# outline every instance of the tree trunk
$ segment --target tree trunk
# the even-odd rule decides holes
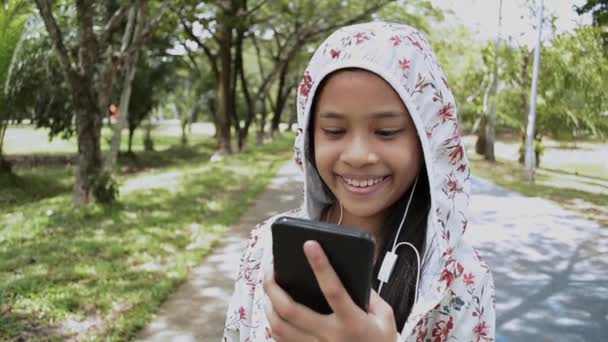
[[[188,119],[186,118],[182,118],[180,123],[181,129],[181,144],[182,146],[186,146],[188,143],[187,133]]]
[[[134,64],[129,67],[125,76],[120,102],[117,121],[114,127],[111,146],[110,150],[106,159],[105,171],[113,174],[120,148],[123,128],[127,127],[128,111],[132,87],[132,83],[136,69],[136,65]]]
[[[152,132],[153,126],[151,120],[148,120],[148,122],[146,126],[146,129],[144,139],[144,150],[147,151],[154,151],[154,142],[152,138]]]
[[[264,97],[261,102],[261,114],[258,123],[257,141],[258,145],[262,144],[264,139],[265,129],[265,124],[267,116],[267,105],[266,101],[267,101],[266,97]]]
[[[121,95],[117,121],[114,127],[111,146],[104,167],[105,171],[112,174],[114,170],[120,148],[123,129],[127,126],[128,118],[128,112],[132,88],[132,83],[135,75],[137,62],[139,55],[139,50],[136,50],[132,56],[126,56],[124,63],[125,76]],[[142,10],[131,7],[129,17],[122,44],[121,52],[125,53],[131,42],[139,36],[142,24],[143,15]]]
[[[128,154],[133,154],[132,147],[133,136],[135,131],[135,128],[129,127],[128,138]]]
[[[78,206],[87,205],[91,200],[91,193],[93,189],[94,183],[100,172],[102,163],[100,144],[100,136],[102,123],[101,116],[98,112],[96,103],[89,101],[75,101],[75,108],[77,115],[76,121],[78,136],[78,152],[76,174],[76,182],[74,187],[73,200],[73,205]]]
[[[233,61],[233,65],[231,83],[231,102],[233,106],[232,116],[233,124],[237,137],[237,149],[239,152],[243,150],[245,144],[246,134],[243,130],[244,129],[241,125],[241,121],[237,112],[236,104],[237,82],[243,71],[242,68],[242,47],[244,31],[241,27],[238,27],[235,39],[235,49]]]
[[[232,31],[227,18],[223,18],[223,21],[220,25],[220,59],[221,65],[219,83],[218,100],[219,104],[218,106],[217,121],[218,125],[216,129],[218,140],[219,153],[231,153],[230,113],[232,109],[230,98],[231,90],[231,70],[232,60],[231,55]]]
[[[4,141],[6,132],[8,127],[8,122],[9,121],[0,119],[0,159],[3,155]]]
[[[523,52],[521,70],[521,90],[522,112],[524,115],[524,123],[527,119],[527,112],[529,108],[528,99],[529,80],[530,81],[528,74],[528,70],[530,61],[530,55],[527,51]]]
[[[544,5],[542,0],[540,1],[537,28],[537,37],[534,55],[532,83],[530,101],[530,109],[528,115],[528,120],[526,130],[526,140],[525,161],[526,177],[528,182],[534,183],[536,172],[536,155],[534,145],[536,127],[536,112],[537,90],[540,67],[540,62],[542,45],[541,38],[542,33],[543,13]]]
[[[12,174],[12,165],[8,160],[3,157],[5,156],[0,155],[0,175]]]
[[[274,114],[271,125],[271,136],[274,136],[275,132],[279,132],[279,127],[281,120],[282,113],[286,102],[287,102],[287,95],[290,89],[285,90],[286,77],[288,72],[289,66],[289,61],[286,61],[283,65],[280,72],[279,79],[279,83],[277,89],[277,93],[276,104],[274,110]]]
[[[500,43],[500,37],[502,22],[502,0],[499,0],[499,13],[498,30],[495,45],[495,54],[493,70],[493,74],[491,96],[491,106],[486,127],[486,137],[484,159],[493,162],[495,161],[494,149],[495,137],[496,106],[496,99],[498,83],[498,58]]]
[[[522,112],[524,116],[523,120],[524,124],[527,120],[527,112],[529,108],[528,97],[529,81],[528,73],[528,69],[530,61],[530,55],[527,50],[522,52],[522,56],[521,75],[520,74],[521,82],[520,84],[521,92]],[[519,151],[519,156],[518,160],[520,164],[524,165],[525,161],[525,126],[521,126],[521,145]]]
[[[251,124],[254,119],[255,113],[256,101],[252,97],[250,93],[247,81],[243,64],[243,53],[242,44],[244,31],[239,28],[238,39],[236,50],[236,62],[238,73],[240,77],[241,87],[246,104],[246,115],[244,127],[240,127],[238,141],[239,151],[243,150],[245,146]]]
[[[207,107],[212,120],[212,122],[215,128],[215,132],[214,133],[213,138],[219,141],[219,136],[218,131],[219,125],[216,104],[217,106],[217,101],[208,101],[207,103]]]
[[[486,115],[482,115],[479,119],[479,123],[477,133],[478,134],[475,146],[475,152],[480,155],[485,155],[486,137],[486,133],[487,117]]]

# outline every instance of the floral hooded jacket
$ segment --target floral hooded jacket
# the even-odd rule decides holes
[[[419,286],[419,297],[399,337],[399,341],[493,341],[495,337],[495,302],[493,281],[489,268],[477,253],[462,237],[467,228],[470,194],[470,170],[461,137],[454,99],[446,79],[428,42],[420,32],[406,25],[380,22],[374,22],[344,27],[335,32],[324,41],[313,55],[299,87],[297,105],[299,130],[295,143],[295,161],[304,171],[304,202],[301,208],[282,215],[287,215],[318,219],[323,207],[331,202],[322,189],[322,183],[317,173],[307,159],[307,130],[313,97],[322,79],[334,71],[344,68],[358,68],[370,71],[383,78],[400,96],[410,113],[419,135],[426,165],[431,196],[431,207],[427,221],[427,232]],[[263,307],[267,299],[262,286],[263,272],[272,266],[272,239],[270,229],[272,218],[254,228],[237,275],[234,293],[228,309],[223,341],[272,341]]]

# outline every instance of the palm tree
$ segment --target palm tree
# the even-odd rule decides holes
[[[25,0],[16,0],[4,1],[0,1],[0,173],[11,173],[11,168],[10,163],[3,158],[3,147],[4,137],[7,129],[8,121],[11,115],[8,96],[6,96],[7,88],[10,84],[10,74],[11,66],[14,61],[14,57],[19,42],[24,31],[29,12],[29,6]]]

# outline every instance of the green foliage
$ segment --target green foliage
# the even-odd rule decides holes
[[[451,89],[456,99],[461,120],[465,127],[471,127],[483,111],[483,95],[489,83],[489,67],[482,63],[482,44],[474,39],[471,33],[464,25],[455,27],[438,28],[430,31],[430,38],[432,46],[445,73]]]
[[[409,25],[427,33],[433,33],[433,26],[431,22],[435,21],[435,24],[444,20],[444,15],[443,11],[433,6],[431,1],[422,0],[416,1],[407,1],[400,0],[391,2],[381,9],[374,17],[381,20],[400,23]]]
[[[576,10],[579,15],[582,14],[591,12],[593,18],[593,22],[595,26],[604,26],[608,25],[608,0],[588,0],[581,6],[575,6]]]
[[[606,119],[608,114],[608,96],[605,91],[608,87],[608,56],[602,53],[601,30],[593,27],[584,27],[573,32],[563,34],[552,41],[550,46],[544,49],[541,64],[541,76],[539,84],[538,125],[539,131],[548,133],[557,138],[566,139],[583,136],[604,138],[608,132],[608,123]]]
[[[4,135],[6,129],[7,121],[13,117],[9,104],[9,99],[7,95],[7,84],[10,84],[9,76],[14,73],[11,67],[14,63],[15,59],[15,52],[24,30],[28,16],[29,5],[26,1],[16,0],[0,4],[0,159],[1,159],[3,149]],[[4,161],[0,162],[3,166]]]
[[[102,172],[98,174],[93,184],[93,194],[97,202],[104,205],[112,204],[117,202],[119,195],[119,185],[109,172]]]
[[[14,119],[29,119],[39,128],[45,127],[50,129],[49,138],[60,136],[64,139],[71,137],[75,132],[73,121],[75,117],[67,85],[64,79],[59,62],[54,52],[42,21],[38,17],[33,17],[16,56],[16,62],[13,66],[13,77],[7,92],[10,102],[11,110]]]
[[[150,53],[140,58],[132,85],[132,91],[129,105],[128,122],[129,130],[133,131],[139,127],[141,123],[152,111],[166,100],[166,95],[175,89],[173,79],[176,67],[176,63],[174,58],[165,56],[155,57],[154,53]],[[160,46],[154,52],[159,52],[168,46]]]
[[[542,137],[548,135],[561,140],[584,137],[603,138],[608,130],[608,124],[606,117],[608,110],[608,98],[604,91],[608,86],[608,60],[602,50],[601,29],[590,27],[584,27],[571,32],[562,34],[544,44],[541,55],[541,65],[537,103],[537,122],[536,129]],[[523,46],[515,47],[510,40],[504,41],[498,52],[498,92],[496,98],[484,98],[491,86],[491,75],[496,54],[493,42],[489,41],[483,46],[471,44],[471,51],[459,49],[457,43],[450,43],[458,38],[447,36],[436,44],[439,56],[444,66],[459,105],[459,111],[466,127],[472,127],[479,117],[485,115],[491,103],[495,101],[497,108],[497,129],[513,131],[517,134],[525,130],[530,103],[530,93],[533,64],[533,50]],[[474,57],[475,51],[479,51],[479,60]],[[464,42],[468,41],[463,33]]]

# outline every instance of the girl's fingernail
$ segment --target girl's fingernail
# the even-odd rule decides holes
[[[304,251],[309,257],[313,257],[314,258],[318,257],[318,249],[315,242],[311,240],[305,242],[303,247]]]

